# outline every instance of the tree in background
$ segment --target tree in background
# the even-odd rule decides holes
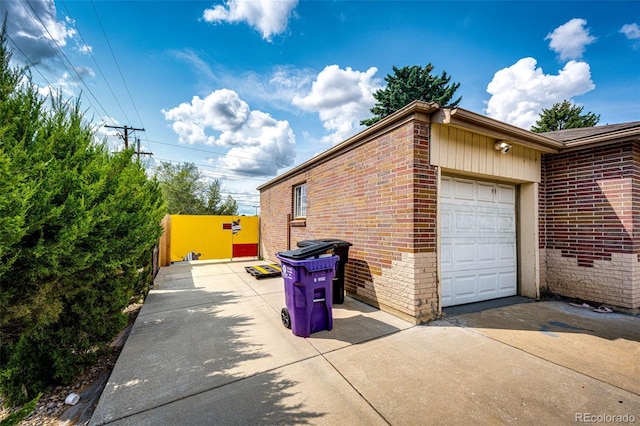
[[[223,203],[219,207],[216,214],[221,215],[238,215],[238,206],[236,201],[230,196],[232,195],[227,195],[227,197]]]
[[[202,214],[206,205],[203,201],[205,194],[205,184],[197,167],[192,163],[182,163],[174,165],[167,162],[162,162],[156,172],[156,176],[160,184],[161,189],[166,202],[169,214],[189,214],[193,215]]]
[[[531,128],[531,132],[540,133],[567,129],[589,127],[593,127],[599,122],[600,116],[590,112],[582,114],[584,107],[580,107],[576,105],[572,105],[567,99],[560,103],[555,103],[550,109],[543,109],[538,120]]]
[[[166,212],[158,183],[148,178],[143,168],[132,160],[133,150],[110,154],[105,143],[96,143],[92,126],[84,121],[79,104],[55,96],[47,108],[25,69],[12,69],[9,64],[12,52],[7,49],[6,24],[0,34],[0,393],[8,404],[29,401],[51,384],[69,384],[81,370],[95,361],[99,350],[104,349],[126,324],[127,318],[123,311],[136,298],[146,293],[150,279],[151,253],[162,232],[160,221]]]
[[[223,202],[221,194],[220,185],[216,179],[207,183],[198,168],[192,163],[182,163],[174,165],[167,162],[162,162],[156,172],[156,176],[159,181],[170,214],[211,215],[238,215],[237,202],[229,195]]]
[[[222,199],[219,182],[214,180],[209,183],[207,190],[207,199],[206,214],[211,215],[238,215],[238,209],[237,202],[229,194],[223,202]]]
[[[444,70],[439,77],[431,74],[434,68],[431,62],[424,67],[416,65],[399,68],[393,66],[394,75],[389,74],[384,78],[388,85],[372,94],[378,103],[370,110],[374,117],[363,120],[359,124],[370,126],[415,100],[438,103],[440,105],[454,107],[461,101],[461,97],[452,102],[450,102],[461,83],[450,83],[451,78]]]

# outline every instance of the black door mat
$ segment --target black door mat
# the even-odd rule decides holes
[[[244,268],[248,273],[252,275],[257,279],[280,276],[281,274],[281,269],[280,265],[276,264],[271,264],[267,265],[248,266]]]

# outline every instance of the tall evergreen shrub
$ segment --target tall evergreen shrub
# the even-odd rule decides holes
[[[126,323],[125,308],[134,296],[144,294],[148,287],[151,252],[161,233],[160,221],[166,210],[157,180],[148,178],[143,168],[132,159],[133,151],[110,154],[104,143],[97,143],[90,125],[85,121],[78,102],[71,103],[59,97],[47,101],[39,95],[26,69],[10,68],[11,51],[7,47],[5,26],[0,36],[0,392],[10,404],[27,401],[52,384],[68,384],[86,366],[94,362],[98,351],[107,345]]]

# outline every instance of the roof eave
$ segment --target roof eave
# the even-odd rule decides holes
[[[387,132],[404,122],[413,119],[417,115],[421,115],[423,119],[428,120],[431,113],[438,110],[441,107],[436,103],[429,103],[421,101],[415,101],[363,130],[355,135],[284,173],[257,187],[258,192],[281,181],[285,180],[302,172],[335,156],[341,152],[347,151],[371,139],[381,133]]]
[[[470,111],[458,108],[443,108],[432,115],[432,122],[435,123],[445,124],[473,131],[487,136],[530,147],[546,153],[556,153],[564,148],[564,144],[548,137],[487,117]]]
[[[592,146],[631,141],[636,141],[640,140],[640,128],[632,128],[616,132],[606,133],[594,136],[571,141],[566,141],[564,144],[567,149],[577,148],[594,145]]]

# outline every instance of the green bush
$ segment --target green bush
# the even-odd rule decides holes
[[[6,417],[0,421],[0,426],[14,426],[20,424],[20,422],[31,414],[35,409],[42,395],[43,394],[39,394],[33,399],[25,404],[18,410],[10,414]]]
[[[25,70],[9,68],[10,51],[6,48],[5,27],[0,36],[0,393],[12,404],[28,401],[52,384],[68,384],[84,367],[94,362],[98,350],[108,344],[127,322],[123,311],[133,297],[145,294],[150,278],[149,269],[152,250],[161,233],[160,221],[166,210],[157,180],[149,178],[142,167],[132,159],[132,150],[110,155],[104,143],[96,143],[90,124],[86,123],[78,103],[71,103],[59,97],[51,99],[47,109]]]

